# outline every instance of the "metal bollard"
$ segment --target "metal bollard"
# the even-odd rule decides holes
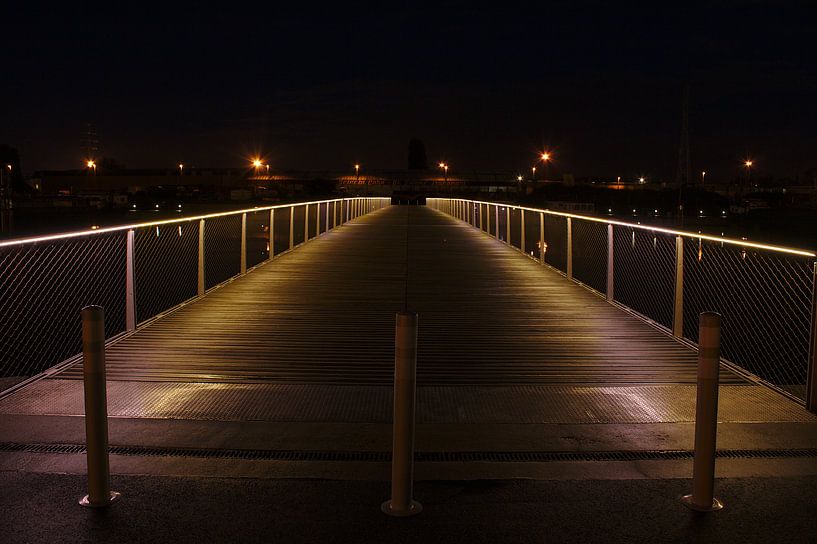
[[[682,497],[682,502],[690,509],[701,512],[720,510],[724,505],[714,497],[714,482],[717,424],[720,348],[720,334],[721,316],[713,312],[700,313],[699,330],[698,380],[697,386],[695,437],[695,447],[693,467],[693,494]]]
[[[105,363],[105,347],[104,314],[103,308],[98,306],[87,306],[81,310],[82,322],[83,364],[87,453],[88,494],[79,501],[82,506],[93,507],[105,507],[120,497],[120,493],[110,490],[109,479],[108,434]]]
[[[393,433],[392,476],[391,499],[382,503],[381,510],[387,515],[403,517],[421,513],[422,505],[412,499],[413,481],[416,375],[417,335],[417,314],[410,312],[399,312],[396,317]]]

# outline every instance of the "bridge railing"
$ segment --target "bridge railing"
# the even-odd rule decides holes
[[[106,338],[113,340],[138,328],[158,316],[202,296],[210,290],[249,271],[254,267],[321,235],[350,220],[388,205],[390,198],[346,198],[263,207],[184,218],[0,242],[0,392],[8,391],[31,377],[58,370],[76,359],[81,350],[80,308],[94,304],[105,308]]]
[[[504,204],[458,199],[428,199],[429,206],[466,222],[595,292],[610,302],[638,315],[691,346],[697,346],[698,316],[702,311],[716,311],[722,315],[722,355],[724,364],[750,379],[770,386],[817,412],[817,356],[814,349],[817,308],[815,284],[817,269],[813,252],[598,218]]]

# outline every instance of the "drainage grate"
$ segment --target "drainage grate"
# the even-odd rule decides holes
[[[114,455],[156,457],[181,457],[254,460],[390,462],[391,452],[357,451],[322,451],[183,448],[127,446],[111,446],[108,451]],[[686,450],[645,450],[641,451],[597,451],[575,452],[552,451],[496,452],[471,451],[467,452],[417,452],[414,459],[419,462],[544,462],[567,461],[631,461],[654,460],[685,460],[693,458],[693,452]],[[817,449],[760,450],[719,450],[716,457],[727,459],[791,458],[817,457]],[[0,443],[0,452],[14,452],[56,454],[85,454],[87,449],[82,444],[30,444]]]

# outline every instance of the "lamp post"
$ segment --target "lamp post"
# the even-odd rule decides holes
[[[532,181],[536,179],[535,178],[536,166],[533,166],[531,170],[532,170]]]
[[[440,164],[439,162],[439,166],[444,172],[444,181],[448,182],[447,181],[447,174],[449,166],[449,165],[443,162],[441,162]]]
[[[265,164],[266,172],[267,179],[269,179],[270,171],[270,166],[269,164]]]
[[[89,169],[89,171],[93,170],[93,174],[95,177],[96,173],[97,166],[94,160],[87,160],[86,165]]]
[[[753,160],[749,159],[748,159],[744,161],[744,165],[746,169],[747,173],[747,186],[751,188],[751,175],[753,164]]]
[[[180,173],[180,179],[183,175],[183,171],[184,165],[183,163],[179,163],[178,165]]]
[[[356,182],[359,182],[359,174],[360,166],[359,164],[355,164],[354,166],[356,178]]]
[[[540,158],[543,163],[543,181],[547,181],[547,177],[546,172],[547,164],[551,159],[551,154],[546,151],[542,153]]]
[[[263,164],[261,160],[257,158],[252,161],[252,165],[254,168],[256,178],[258,175],[258,170]]]
[[[701,185],[704,185],[705,183],[705,181],[706,171],[702,171],[701,174]]]

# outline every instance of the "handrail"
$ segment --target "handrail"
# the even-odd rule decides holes
[[[505,203],[481,201],[466,199],[455,199],[465,202],[470,202],[474,204],[493,205],[551,215],[584,220],[606,224],[621,226],[673,235],[724,243],[746,247],[783,252],[802,256],[817,257],[817,253],[802,249],[752,242],[724,237],[722,237],[652,226],[607,219],[592,216],[588,216],[528,207]]]
[[[287,208],[294,206],[299,206],[357,200],[365,200],[371,197],[349,197],[303,202],[296,202],[271,206],[256,207],[238,210],[157,221],[119,225],[111,227],[74,231],[0,241],[0,247],[6,247],[23,244],[57,240],[92,235],[96,235],[120,231],[133,230],[133,229],[166,225],[196,221],[239,214]]]
[[[747,241],[498,202],[453,198],[428,198],[428,205],[478,229],[599,294],[608,301],[648,321],[682,342],[696,346],[698,314],[714,310],[724,316],[723,362],[731,369],[753,381],[767,385],[804,404],[817,414],[817,264],[814,251]]]
[[[77,327],[81,308],[92,304],[105,307],[106,339],[115,342],[159,317],[177,309],[265,263],[350,221],[389,205],[390,197],[350,197],[275,205],[201,215],[25,238],[0,242],[0,326],[0,376],[23,380],[0,392],[0,398],[14,389],[74,362],[79,349]]]

